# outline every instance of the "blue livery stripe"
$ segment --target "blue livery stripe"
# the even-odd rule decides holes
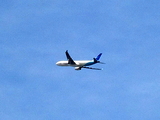
[[[89,62],[84,65],[85,66],[89,66],[95,64],[95,62]]]

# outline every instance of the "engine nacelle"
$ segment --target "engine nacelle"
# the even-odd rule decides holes
[[[81,70],[81,67],[75,67],[75,70]]]

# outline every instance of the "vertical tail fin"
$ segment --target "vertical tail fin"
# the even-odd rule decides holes
[[[101,52],[96,58],[97,62],[99,60],[102,54]]]

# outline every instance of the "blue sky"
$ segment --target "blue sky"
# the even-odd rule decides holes
[[[156,0],[102,0],[89,0],[85,1],[63,0],[18,0],[14,1],[8,0],[1,0],[0,11],[1,16],[0,21],[0,46],[1,50],[0,59],[0,119],[5,120],[83,120],[160,120],[160,77],[159,73],[160,69],[160,51],[159,47],[160,43],[160,12],[160,1]],[[71,67],[59,67],[54,64],[60,60],[67,60],[64,53],[67,49],[71,55],[75,60],[88,59],[92,59],[102,52],[101,61],[105,62],[105,65],[98,64],[93,66],[103,68],[103,71],[86,70],[76,71]]]

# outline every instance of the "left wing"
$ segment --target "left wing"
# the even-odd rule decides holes
[[[68,60],[68,64],[76,65],[74,64],[76,64],[70,56],[68,52],[68,50],[64,53],[66,53],[66,56]]]

